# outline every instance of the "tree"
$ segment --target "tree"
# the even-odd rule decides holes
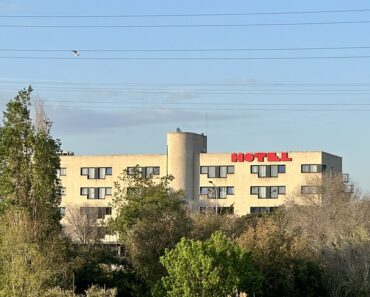
[[[237,294],[244,292],[251,294],[260,290],[261,278],[260,274],[255,270],[251,254],[230,241],[221,232],[216,232],[207,241],[199,241],[182,238],[180,242],[171,250],[167,249],[164,256],[161,257],[161,262],[166,269],[167,273],[159,282],[155,291],[155,296],[162,296],[175,297],[179,296],[190,297],[237,296]]]
[[[34,135],[34,130],[30,116],[29,105],[30,107],[30,95],[32,91],[31,86],[27,90],[23,90],[12,100],[7,105],[6,110],[3,115],[3,120],[4,124],[0,131],[0,197],[6,202],[29,208],[31,207],[31,201],[32,183],[31,178],[32,174],[31,161],[33,153]]]
[[[101,238],[99,230],[105,227],[103,219],[99,219],[99,207],[90,207],[87,205],[82,206],[74,205],[71,204],[66,206],[65,220],[67,224],[64,228],[64,233],[70,237],[73,240],[83,244],[94,244],[99,243]]]
[[[369,296],[370,292],[369,282],[370,252],[370,225],[368,217],[370,209],[370,203],[359,194],[349,192],[340,175],[325,175],[322,179],[314,178],[308,180],[307,184],[321,190],[316,194],[301,195],[299,199],[304,204],[294,204],[287,207],[287,218],[290,229],[296,228],[309,242],[308,247],[316,262],[324,268],[324,281],[328,284],[329,296]]]
[[[30,117],[30,105],[32,88],[30,87],[26,90],[21,90],[17,96],[7,104],[3,119],[4,123],[0,130],[0,197],[2,197],[2,204],[11,205],[27,208],[31,216],[35,221],[34,227],[38,229],[33,232],[35,236],[46,236],[51,232],[58,230],[60,217],[59,212],[57,208],[60,202],[60,185],[57,176],[57,170],[60,166],[58,153],[60,150],[60,142],[53,139],[50,135],[50,124],[45,115],[41,104],[39,102],[36,122],[38,126],[34,126]]]
[[[40,243],[35,242],[32,232],[34,221],[30,217],[28,211],[23,208],[15,207],[2,214],[0,220],[0,296],[27,297],[40,296],[47,288],[56,284],[63,285],[64,276],[67,272],[67,268],[63,256],[63,244],[59,237],[56,236]]]
[[[190,228],[190,219],[187,217],[183,201],[184,197],[183,191],[174,191],[170,189],[169,184],[173,178],[168,176],[157,179],[151,177],[147,178],[142,176],[137,168],[135,175],[129,175],[124,171],[115,185],[114,197],[112,205],[116,212],[116,217],[109,222],[108,225],[112,233],[117,233],[119,237],[119,241],[124,244],[125,251],[129,261],[140,275],[145,279],[149,286],[153,286],[163,273],[163,268],[159,261],[159,257],[163,254],[165,249],[174,247],[181,237],[185,236]]]
[[[243,248],[251,251],[255,257],[257,265],[263,277],[261,296],[267,297],[294,296],[325,296],[325,289],[322,277],[322,269],[314,260],[309,248],[310,241],[301,233],[299,228],[290,228],[291,226],[284,211],[258,216],[250,215],[253,219],[245,230],[237,239],[237,243]]]
[[[17,96],[8,102],[3,119],[3,125],[0,129],[0,210],[0,265],[1,293],[5,296],[37,296],[43,293],[45,289],[55,284],[56,278],[61,284],[66,274],[64,253],[66,246],[64,241],[59,235],[59,221],[60,217],[58,208],[60,197],[60,187],[57,172],[59,165],[59,158],[60,142],[52,139],[50,135],[50,124],[43,111],[42,106],[38,108],[37,125],[33,125],[30,115],[30,104],[32,88],[21,90]]]

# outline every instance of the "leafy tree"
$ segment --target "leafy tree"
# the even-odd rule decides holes
[[[82,293],[92,285],[96,285],[107,288],[116,288],[118,296],[143,296],[142,292],[147,289],[145,287],[137,276],[134,270],[127,262],[124,258],[117,256],[115,252],[109,250],[103,246],[79,245],[74,245],[74,268],[73,266],[75,282],[74,283],[76,293]]]
[[[41,243],[35,242],[32,233],[34,221],[31,219],[27,210],[13,207],[10,211],[9,208],[0,218],[0,296],[28,297],[39,296],[48,288],[58,283],[62,286],[64,277],[67,272],[67,267],[64,263],[62,241],[57,237],[50,237]]]
[[[251,254],[230,241],[221,232],[216,232],[207,241],[199,241],[182,238],[180,242],[171,250],[167,249],[164,256],[161,257],[161,262],[166,269],[167,273],[158,284],[154,293],[155,296],[164,296],[173,297],[177,296],[192,297],[235,296],[241,292],[245,292],[251,294],[260,290],[261,278],[260,274],[255,270]]]
[[[187,217],[183,202],[184,194],[182,191],[172,191],[169,186],[170,181],[174,178],[168,176],[158,179],[142,177],[138,169],[135,175],[127,175],[127,172],[123,172],[115,186],[115,190],[113,206],[116,211],[116,217],[109,222],[110,229],[112,233],[118,233],[119,241],[123,243],[129,261],[150,286],[154,285],[164,272],[163,268],[159,261],[160,257],[166,248],[172,248],[190,229],[190,219]]]

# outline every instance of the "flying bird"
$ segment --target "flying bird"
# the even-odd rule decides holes
[[[72,50],[74,56],[76,57],[80,55],[80,52],[77,50]]]

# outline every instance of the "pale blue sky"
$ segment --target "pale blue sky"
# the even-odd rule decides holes
[[[28,52],[0,51],[0,101],[2,110],[7,99],[14,96],[19,88],[31,83],[35,89],[35,97],[45,101],[47,111],[54,124],[53,134],[62,140],[63,148],[81,154],[141,153],[165,153],[165,133],[179,127],[184,131],[206,132],[205,114],[208,118],[208,148],[210,152],[257,151],[322,150],[342,156],[344,168],[363,189],[370,190],[369,126],[370,105],[308,106],[245,105],[250,104],[370,104],[370,59],[249,60],[80,60],[91,57],[281,57],[314,56],[370,56],[370,49],[305,51],[221,52],[190,53],[186,52],[86,52],[82,49],[197,49],[232,48],[281,48],[370,46],[369,33],[370,23],[328,25],[245,27],[167,28],[5,28],[1,25],[153,25],[176,24],[225,24],[370,21],[370,11],[349,13],[197,17],[99,19],[36,19],[0,18],[0,45],[0,49],[81,49],[80,57],[72,60],[45,60],[9,59],[18,56],[55,57],[73,57],[71,52]],[[118,15],[266,12],[370,9],[369,1],[275,1],[194,1],[50,1],[0,0],[0,15]],[[335,109],[356,109],[359,111],[335,111]],[[288,111],[275,109],[296,109]],[[263,111],[255,109],[274,109]]]

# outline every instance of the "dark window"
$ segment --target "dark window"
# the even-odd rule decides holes
[[[153,166],[147,167],[141,167],[135,166],[137,167],[127,167],[127,174],[132,176],[136,175],[140,177],[150,178],[154,176],[155,175],[160,175],[160,167],[151,167]]]
[[[285,165],[251,165],[251,174],[258,174],[258,177],[264,178],[273,177],[278,177],[279,172],[280,173],[284,173],[286,172]]]
[[[234,166],[227,166],[227,173],[230,174],[234,174],[235,170]]]
[[[279,195],[284,195],[286,190],[285,191],[285,186],[251,186],[250,191],[251,195],[258,195],[258,198],[264,199],[265,198],[270,198],[274,199],[278,198]]]
[[[200,174],[208,174],[208,167],[206,166],[201,166],[200,169]]]
[[[60,176],[66,176],[66,168],[59,168],[61,169],[57,169],[57,174],[58,178]]]
[[[275,207],[250,207],[250,213],[268,213],[276,211],[279,208]]]
[[[224,165],[222,166],[201,166],[200,169],[200,174],[207,174],[208,178],[226,178],[228,174],[234,174],[234,166],[228,166]]]
[[[234,213],[234,207],[217,207],[217,213],[221,215],[233,215]],[[216,213],[216,207],[200,207],[200,213],[201,213],[205,214],[210,212],[212,213]]]
[[[304,194],[318,194],[319,192],[319,188],[321,187],[315,186],[302,186],[301,189],[301,193]]]
[[[234,187],[228,186],[230,187],[200,187],[200,195],[205,195],[209,196],[206,198],[211,199],[215,199],[217,194],[217,199],[226,199],[228,195],[234,195]]]
[[[301,167],[301,172],[304,173],[319,173],[323,171],[323,166],[320,164],[302,164]],[[325,168],[326,170],[326,165]]]
[[[286,168],[285,165],[278,165],[278,173],[285,173],[286,172]]]
[[[112,175],[112,168],[110,167],[82,167],[80,173],[83,176],[87,176],[88,179],[105,179],[106,177],[106,175]]]

